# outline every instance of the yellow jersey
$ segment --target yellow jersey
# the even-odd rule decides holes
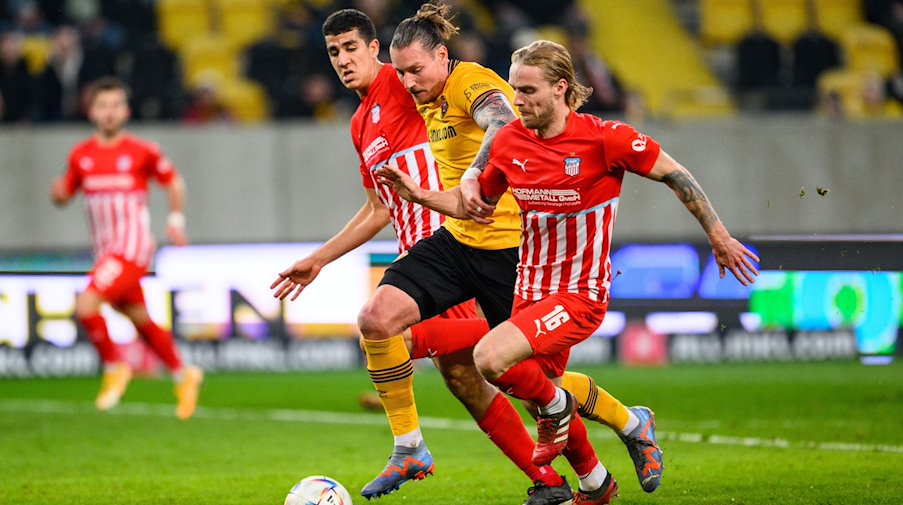
[[[417,106],[427,128],[431,150],[436,161],[442,183],[446,190],[459,186],[462,175],[470,166],[480,149],[485,132],[474,120],[471,114],[473,104],[488,92],[501,91],[513,103],[513,88],[495,72],[476,63],[452,60],[450,73],[441,96],[433,102]],[[470,220],[447,218],[442,225],[460,242],[475,249],[496,250],[520,246],[521,224],[518,206],[509,188],[499,201],[490,225],[483,225]]]

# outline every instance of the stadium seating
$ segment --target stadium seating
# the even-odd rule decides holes
[[[202,77],[208,78],[214,74],[218,74],[224,81],[239,77],[239,57],[237,52],[222,36],[214,35],[209,35],[202,38],[193,39],[185,45],[180,54],[183,67],[183,80],[187,87],[193,87],[197,85]]]
[[[539,38],[552,41],[566,46],[568,42],[568,33],[563,27],[555,25],[542,25],[537,27],[537,33]]]
[[[757,0],[760,11],[762,28],[779,42],[786,45],[790,44],[809,28],[810,24],[808,6],[809,0]]]
[[[832,106],[832,101],[836,100],[841,108],[843,113],[853,117],[861,116],[863,107],[862,94],[864,79],[862,74],[848,69],[836,69],[824,72],[819,78],[817,84],[819,99],[823,113],[831,113],[826,108]]]
[[[841,45],[845,54],[846,66],[852,70],[860,72],[874,72],[886,79],[890,77],[899,70],[899,60],[897,44],[891,33],[878,25],[860,24],[845,29],[841,41]]]
[[[620,0],[581,0],[593,27],[591,36],[594,49],[604,58],[627,89],[640,95],[651,114],[669,118],[722,116],[734,114],[735,107],[722,85],[711,71],[696,41],[680,22],[668,0],[639,0],[627,2]]]
[[[272,33],[274,26],[274,6],[272,0],[213,0],[213,4],[219,15],[219,24],[220,32],[233,47],[243,48],[248,46]]]
[[[863,14],[860,2],[848,0],[810,0],[813,1],[815,21],[819,30],[838,41],[841,39],[843,33],[847,28],[862,23],[863,19]]]
[[[177,51],[182,50],[187,43],[196,38],[203,37],[210,33],[212,24],[211,13],[206,0],[159,0],[157,7],[157,13],[160,38],[167,47]]]
[[[818,90],[821,112],[827,114],[838,114],[848,118],[857,119],[879,118],[888,119],[898,119],[903,118],[903,108],[896,100],[888,100],[883,91],[884,83],[883,79],[875,73],[854,71],[849,69],[839,69],[825,72],[818,80]],[[839,110],[830,110],[835,106]]]
[[[221,100],[237,121],[244,123],[254,123],[261,122],[267,119],[270,113],[266,93],[262,86],[252,81],[244,79],[230,79],[222,82],[219,92]]]
[[[755,22],[752,0],[700,0],[700,21],[699,30],[702,43],[708,46],[731,45],[736,43],[754,28]]]

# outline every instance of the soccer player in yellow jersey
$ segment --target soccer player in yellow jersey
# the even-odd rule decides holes
[[[387,412],[395,439],[395,449],[384,471],[363,489],[362,495],[371,498],[390,493],[409,480],[422,477],[424,462],[433,462],[419,427],[412,386],[413,371],[402,334],[407,328],[471,298],[477,298],[491,328],[507,319],[511,312],[521,227],[518,206],[509,192],[498,202],[492,221],[447,219],[440,230],[415,245],[388,269],[375,293],[362,309],[358,319],[371,376]],[[462,175],[470,167],[484,168],[495,132],[518,117],[512,108],[513,92],[510,86],[494,72],[475,63],[450,60],[445,42],[458,30],[447,18],[448,6],[424,4],[416,15],[399,23],[389,51],[400,78],[416,102],[427,126],[430,144],[445,189],[457,189]],[[532,439],[525,443],[523,423],[500,393],[480,376],[469,356],[452,379],[468,385],[470,393],[483,400],[470,412],[493,440],[504,436],[516,441],[504,453],[535,481],[527,504],[555,504],[569,502],[573,497],[568,483],[547,465],[537,467],[532,461]],[[661,474],[661,452],[653,438],[654,420],[648,408],[627,408],[583,374],[566,373],[563,386],[574,394],[585,416],[608,425],[619,432],[633,458],[645,490],[652,491],[659,485]]]

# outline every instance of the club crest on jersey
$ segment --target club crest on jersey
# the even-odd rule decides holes
[[[565,174],[572,177],[578,175],[580,172],[580,167],[582,159],[578,157],[568,157],[564,159],[564,170]]]
[[[117,159],[116,164],[118,170],[122,172],[128,171],[132,168],[133,162],[131,157],[127,155],[122,155]]]
[[[448,111],[449,107],[449,103],[445,100],[444,95],[442,98],[443,102],[441,108],[441,116],[444,120],[444,118]]]
[[[372,108],[371,111],[371,119],[373,124],[375,124],[379,123],[381,118],[380,113],[381,106],[378,104]]]

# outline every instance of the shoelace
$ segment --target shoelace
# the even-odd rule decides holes
[[[540,441],[549,442],[553,441],[556,437],[559,426],[557,420],[552,418],[540,418],[537,422],[538,437]]]

